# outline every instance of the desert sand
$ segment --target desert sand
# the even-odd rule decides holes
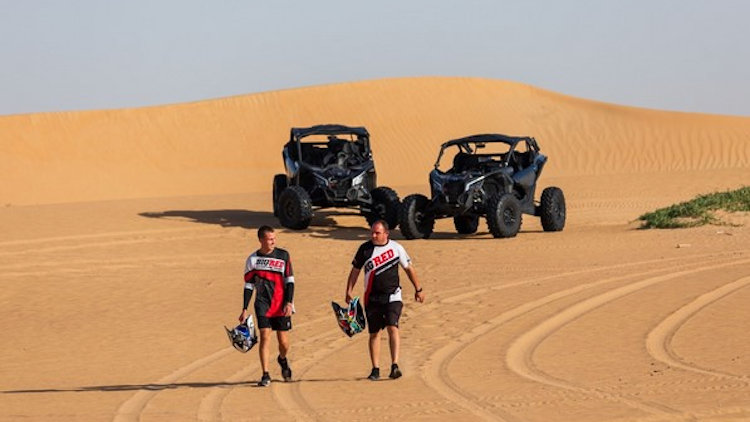
[[[0,116],[0,310],[0,420],[90,421],[391,420],[604,421],[750,421],[750,216],[741,213],[726,216],[734,224],[675,230],[639,230],[636,219],[642,213],[705,193],[750,185],[750,118],[638,109],[575,98],[512,82],[467,78],[401,78],[294,89],[158,107]],[[366,381],[370,367],[365,334],[347,338],[336,326],[329,303],[343,301],[352,255],[369,234],[364,218],[348,210],[319,210],[309,230],[278,230],[279,245],[291,252],[298,284],[290,360],[296,381],[284,384],[274,362],[270,388],[255,387],[260,371],[256,348],[244,355],[230,347],[222,326],[233,326],[241,310],[243,259],[257,247],[256,229],[263,224],[279,225],[271,211],[271,176],[284,171],[280,153],[292,127],[324,123],[365,125],[371,132],[379,183],[393,187],[401,196],[428,191],[427,178],[441,142],[470,134],[493,133],[534,136],[549,159],[538,187],[559,186],[566,192],[568,223],[561,233],[544,233],[536,217],[525,216],[520,234],[512,239],[492,239],[483,220],[476,235],[456,235],[451,220],[439,220],[432,239],[407,241],[395,229],[391,235],[408,249],[428,297],[425,304],[414,303],[405,275],[405,309],[402,319],[401,380]],[[384,339],[381,369],[390,364]]]

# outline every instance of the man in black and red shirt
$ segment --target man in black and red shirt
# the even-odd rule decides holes
[[[373,381],[379,379],[380,330],[387,329],[392,362],[390,378],[399,378],[402,374],[398,364],[400,344],[399,321],[403,305],[398,269],[399,265],[403,268],[415,288],[415,300],[422,303],[425,297],[410,259],[404,248],[398,243],[389,239],[388,224],[384,221],[376,221],[371,227],[371,239],[360,246],[352,262],[352,268],[348,278],[345,302],[349,303],[353,297],[353,289],[363,267],[365,281],[364,302],[369,334],[369,349],[372,365],[372,370],[368,378]]]
[[[245,286],[243,297],[243,309],[239,319],[243,323],[247,317],[247,309],[254,290],[256,294],[254,306],[258,327],[260,331],[259,352],[263,374],[258,384],[262,386],[268,386],[271,380],[268,370],[271,330],[276,331],[279,348],[279,355],[277,360],[282,370],[282,375],[285,381],[291,381],[292,373],[287,360],[287,355],[290,347],[288,333],[291,328],[291,316],[294,311],[293,301],[294,291],[294,277],[289,253],[283,249],[275,247],[276,241],[276,235],[272,227],[263,226],[258,229],[258,236],[260,248],[249,256],[246,261],[244,277]]]

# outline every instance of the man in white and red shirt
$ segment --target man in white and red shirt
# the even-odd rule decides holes
[[[261,247],[248,257],[245,265],[244,280],[243,309],[239,319],[243,323],[247,317],[247,309],[254,290],[256,293],[254,307],[258,327],[260,331],[259,352],[263,374],[258,384],[262,386],[268,386],[271,380],[268,370],[271,330],[276,331],[279,348],[279,353],[277,361],[281,367],[282,375],[285,381],[291,381],[292,373],[287,360],[287,354],[290,347],[288,333],[291,328],[291,318],[294,308],[293,304],[294,292],[294,277],[289,253],[285,250],[276,247],[276,234],[271,226],[263,226],[258,229],[258,239]]]
[[[415,300],[422,303],[425,297],[410,258],[403,246],[389,238],[388,224],[383,220],[374,222],[371,228],[371,239],[360,246],[352,262],[352,268],[348,278],[345,302],[349,303],[353,297],[353,290],[360,272],[364,267],[364,303],[369,335],[369,349],[372,365],[372,369],[368,379],[373,380],[379,379],[380,331],[385,328],[388,332],[392,363],[389,377],[393,379],[399,378],[402,374],[398,364],[400,343],[399,328],[399,321],[403,305],[398,269],[401,265],[415,288]]]

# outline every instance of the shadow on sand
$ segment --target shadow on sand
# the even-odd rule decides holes
[[[158,384],[125,384],[73,387],[71,388],[56,388],[34,389],[12,390],[0,391],[1,394],[29,394],[52,393],[70,393],[93,392],[147,391],[158,391],[174,389],[193,389],[221,387],[231,388],[238,387],[258,387],[257,381],[252,381],[232,382],[193,382]],[[318,379],[308,379],[294,380],[290,382],[286,382],[274,379],[272,382],[280,384],[289,384],[311,382],[349,382],[367,380],[361,377],[359,378],[340,378]]]
[[[222,209],[220,210],[172,210],[156,212],[142,212],[138,214],[142,217],[168,219],[197,223],[218,225],[222,227],[238,227],[250,230],[255,230],[264,224],[279,229],[279,221],[271,212],[236,209]],[[369,227],[362,216],[362,226],[344,226],[337,223],[335,216],[360,216],[358,212],[330,210],[320,210],[315,212],[314,216],[309,227],[301,232],[287,229],[280,229],[288,233],[306,233],[315,238],[330,238],[344,240],[366,241],[369,237]]]
[[[281,230],[286,233],[304,233],[314,238],[329,238],[334,239],[364,241],[369,240],[369,229],[365,220],[358,212],[346,210],[333,210],[329,209],[316,211],[309,227],[305,230],[297,231],[280,228],[278,220],[271,212],[236,209],[224,209],[220,210],[173,210],[157,212],[142,212],[138,214],[143,217],[169,219],[197,223],[218,225],[222,227],[238,227],[250,230],[255,230],[264,224]],[[494,240],[484,228],[480,227],[479,231],[474,234],[460,234],[453,232],[435,232],[430,236],[430,240],[454,240],[459,239]],[[336,218],[341,216],[353,216],[361,218],[361,225],[353,226],[345,226],[337,222]],[[391,238],[398,240],[404,240],[399,230],[391,230]],[[521,237],[525,233],[542,233],[542,230],[524,230],[518,233]]]

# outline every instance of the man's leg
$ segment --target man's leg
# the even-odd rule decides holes
[[[276,331],[279,349],[279,356],[283,359],[285,359],[290,349],[290,345],[288,331]]]
[[[259,328],[260,334],[259,351],[261,366],[263,373],[268,372],[268,365],[270,350],[270,346],[271,328]]]
[[[396,379],[402,376],[402,374],[398,366],[400,347],[400,336],[399,325],[398,325],[403,305],[404,304],[400,301],[390,303],[386,315],[386,327],[389,337],[389,343],[392,363],[389,378]]]
[[[389,378],[396,379],[402,376],[402,374],[398,366],[399,353],[400,347],[400,337],[399,330],[398,326],[388,325],[387,329],[389,337],[389,343],[392,361],[391,370]]]
[[[380,333],[379,331],[375,333],[370,333],[369,342],[369,350],[371,359],[372,367],[377,369],[379,366],[380,344]]]
[[[388,332],[389,338],[389,342],[391,358],[393,364],[398,364],[399,355],[400,347],[400,340],[399,327],[397,326],[390,325],[386,327]]]
[[[277,337],[279,348],[279,355],[277,359],[282,371],[282,376],[286,382],[292,381],[292,372],[287,359],[287,355],[289,351],[290,347],[290,343],[289,338],[288,331],[277,331]]]
[[[259,352],[262,370],[263,374],[259,383],[260,386],[265,386],[269,385],[270,381],[270,377],[268,373],[268,366],[269,354],[270,346],[271,328],[260,328]]]
[[[370,333],[369,340],[369,349],[372,367],[371,372],[367,379],[374,380],[372,381],[380,379],[379,366],[380,342],[380,331],[374,333]]]

